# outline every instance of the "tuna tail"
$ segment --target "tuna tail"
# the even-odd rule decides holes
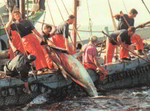
[[[91,84],[92,85],[88,85],[88,87],[84,89],[88,92],[89,96],[93,97],[97,97],[98,95],[98,93],[96,87]]]
[[[64,56],[63,58],[67,58],[65,57],[66,55],[67,57],[68,58],[66,62],[67,64],[67,65],[65,64],[64,63],[64,67],[68,69],[65,70],[67,70],[72,77],[73,78],[76,80],[80,81],[80,83],[81,83],[86,87],[84,87],[87,92],[89,95],[90,96],[98,96],[98,94],[95,86],[89,74],[82,64],[75,58],[71,55],[64,54]],[[64,61],[62,62],[65,62],[65,60],[63,59]],[[78,84],[80,85],[79,82]],[[66,67],[68,66],[68,68]]]

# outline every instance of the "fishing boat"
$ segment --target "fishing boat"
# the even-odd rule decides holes
[[[109,90],[121,88],[127,88],[146,85],[149,85],[149,81],[150,77],[149,76],[150,66],[149,64],[150,54],[145,55],[141,58],[135,58],[131,61],[127,62],[118,62],[110,64],[104,65],[104,68],[108,70],[108,76],[103,80],[99,80],[99,76],[96,72],[94,75],[90,74],[87,73],[87,72],[77,59],[72,55],[68,55],[65,50],[57,47],[48,46],[56,55],[58,57],[59,63],[56,62],[56,63],[60,69],[57,71],[50,73],[46,73],[38,75],[33,73],[32,72],[29,76],[28,82],[29,80],[29,86],[31,90],[31,94],[27,93],[25,88],[24,87],[24,83],[19,78],[15,78],[7,77],[2,71],[0,74],[1,74],[0,83],[0,107],[8,106],[21,105],[29,103],[32,99],[39,95],[44,93],[48,93],[51,95],[50,97],[56,96],[58,93],[63,94],[62,91],[63,91],[70,87],[73,83],[73,81],[86,89],[87,93],[91,96],[97,96],[97,92],[95,88],[96,85],[97,89]],[[4,58],[6,58],[7,52],[4,51],[3,62],[1,63],[5,63],[7,60],[5,62]],[[76,0],[75,0],[74,4],[77,5],[77,4]],[[75,40],[74,45],[76,45],[76,41]],[[53,61],[56,59],[52,57]],[[76,15],[76,12],[74,12],[74,15]],[[77,34],[74,34],[74,38],[75,36]],[[1,51],[0,55],[2,55]],[[94,87],[93,81],[95,85]],[[105,39],[107,38],[102,38]]]
[[[7,76],[2,72],[1,71],[1,75],[0,82],[1,80],[0,87],[1,94],[0,99],[0,106],[2,107],[10,105],[20,105],[25,104],[29,102],[38,95],[40,94],[47,93],[53,97],[53,96],[58,94],[58,92],[62,92],[64,89],[65,88],[73,84],[71,83],[74,81],[81,86],[87,91],[88,95],[93,96],[98,96],[98,94],[93,82],[89,75],[82,64],[75,58],[71,55],[68,55],[66,51],[66,50],[57,47],[47,46],[47,47],[56,55],[52,56],[53,60],[54,61],[58,61],[54,63],[56,63],[59,69],[58,71],[50,73],[45,73],[38,75],[33,73],[30,75],[29,76],[28,80],[30,84],[31,94],[29,94],[25,91],[24,84],[25,83],[18,79],[20,78],[5,77]],[[0,55],[3,56],[3,60],[4,58],[8,59],[8,55],[7,51],[3,51],[4,53]],[[5,64],[7,61],[7,60],[2,62]],[[0,65],[3,67],[3,64]]]

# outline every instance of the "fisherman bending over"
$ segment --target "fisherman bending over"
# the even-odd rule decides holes
[[[54,44],[59,47],[64,48],[67,50],[69,51],[67,52],[71,52],[70,49],[68,40],[69,32],[69,25],[73,24],[75,20],[75,16],[71,15],[67,18],[69,19],[62,24],[57,27],[56,35],[52,37]]]
[[[114,17],[119,21],[117,29],[120,30],[124,29],[128,29],[130,26],[134,26],[134,22],[135,22],[134,18],[136,17],[138,13],[136,9],[133,8],[133,10],[132,8],[128,14],[123,14],[121,11],[120,14],[116,14]],[[144,55],[143,50],[144,50],[144,46],[143,41],[140,36],[141,35],[135,34],[132,36],[132,43],[135,43],[136,45],[136,49],[138,50],[138,54],[140,55]]]
[[[4,72],[5,72],[7,76],[16,77],[20,76],[18,77],[20,77],[23,82],[24,80],[24,85],[27,90],[30,91],[29,89],[28,82],[28,74],[30,70],[31,72],[31,66],[32,62],[37,58],[33,55],[29,55],[27,56],[22,53],[14,47],[11,41],[9,41],[9,43],[13,51],[16,56],[16,58],[15,56],[12,60],[8,61],[8,62],[4,67]]]
[[[42,41],[46,43],[44,44],[52,45],[50,46],[55,45],[50,41],[52,40],[49,40],[54,34],[56,30],[56,29],[53,25],[53,27],[49,25],[45,25],[43,30],[41,34],[44,38],[44,41]],[[53,63],[51,58],[47,49],[47,46],[46,48],[43,44],[42,46],[44,53],[46,61],[48,65],[48,68],[52,69],[55,67],[53,65],[55,64]]]
[[[99,58],[98,56],[98,52],[96,48],[96,45],[98,41],[98,38],[95,36],[93,36],[89,42],[90,43],[86,44],[82,47],[82,51],[84,51],[82,58],[82,62],[84,66],[87,70],[89,74],[96,73],[96,69],[99,69],[97,70],[101,71],[100,78],[101,80],[104,79],[105,76],[108,75],[107,69],[106,71],[103,67],[100,66],[100,65],[98,61],[99,61],[98,58]]]
[[[131,46],[131,42],[132,36],[135,32],[136,29],[133,27],[129,27],[128,30],[123,30],[116,32],[112,33],[110,36],[108,44],[108,47],[106,51],[107,55],[106,53],[106,61],[107,59],[106,63],[111,63],[112,61],[113,54],[116,47],[116,45],[121,45],[120,52],[120,58],[123,60],[130,60],[128,57],[127,59],[128,55],[128,50],[127,50],[129,46],[130,44]]]

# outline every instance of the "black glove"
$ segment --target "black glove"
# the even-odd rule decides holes
[[[42,42],[41,40],[40,45],[47,45],[47,42],[43,41]]]

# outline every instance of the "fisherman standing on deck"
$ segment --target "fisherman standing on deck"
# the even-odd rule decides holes
[[[20,77],[23,82],[24,80],[24,84],[25,88],[29,91],[28,92],[30,91],[28,85],[28,74],[31,69],[31,65],[34,60],[36,60],[36,57],[33,55],[29,55],[27,56],[25,55],[15,48],[11,41],[9,41],[9,43],[12,49],[14,54],[15,54],[16,58],[15,56],[12,60],[8,61],[8,62],[4,67],[4,72],[5,72],[7,76],[16,77]]]
[[[121,11],[120,14],[116,14],[114,17],[119,21],[117,29],[120,30],[124,29],[128,29],[130,26],[134,26],[134,20],[135,22],[134,18],[137,16],[138,12],[137,10],[133,8],[133,10],[132,8],[128,14],[123,14]],[[136,49],[138,50],[138,54],[140,55],[144,55],[145,54],[141,51],[145,48],[144,47],[143,41],[140,36],[141,35],[135,34],[132,36],[132,43],[135,43],[136,45]]]
[[[82,47],[82,51],[84,52],[82,56],[83,58],[82,57],[82,62],[84,66],[87,70],[89,74],[93,74],[93,73],[95,74],[97,69],[103,73],[99,74],[102,76],[100,78],[101,80],[104,79],[105,76],[108,75],[107,69],[106,71],[103,67],[100,66],[100,65],[98,61],[99,61],[98,58],[99,58],[98,56],[98,52],[96,48],[96,45],[98,41],[98,38],[96,36],[92,36],[88,44],[86,44]]]
[[[70,53],[69,44],[68,40],[69,32],[69,25],[73,24],[75,20],[75,16],[73,15],[71,15],[67,18],[69,19],[62,24],[58,26],[55,35],[56,33],[56,35],[52,37],[52,39],[55,45],[59,47],[64,48]]]
[[[131,27],[128,28],[128,30],[121,30],[117,32],[112,33],[110,36],[112,38],[109,38],[108,47],[106,51],[107,55],[106,56],[106,61],[107,59],[106,63],[110,63],[112,62],[112,58],[114,53],[114,51],[116,47],[116,45],[121,45],[120,54],[120,59],[125,60],[130,60],[128,57],[127,59],[128,55],[128,50],[127,50],[131,44],[132,35],[134,34],[136,29],[135,28],[131,26]]]
[[[21,41],[20,41],[23,45],[23,46],[27,53],[28,53],[32,54],[36,56],[36,62],[35,60],[36,66],[36,70],[39,70],[44,68],[48,66],[47,65],[44,55],[44,53],[41,47],[40,42],[40,40],[41,42],[43,37],[39,34],[35,28],[29,20],[25,20],[21,19],[21,12],[20,14],[19,10],[14,10],[11,17],[9,18],[11,18],[7,24],[6,23],[5,29],[9,29],[9,28],[14,31],[14,30],[18,32],[21,38]],[[15,20],[15,21],[13,24],[12,21]],[[37,38],[36,36],[37,34]]]

